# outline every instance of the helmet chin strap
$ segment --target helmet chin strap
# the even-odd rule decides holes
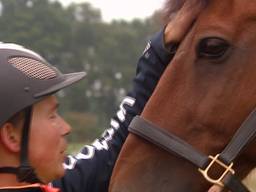
[[[35,172],[33,167],[29,164],[28,155],[28,148],[29,138],[30,126],[32,118],[32,106],[28,106],[30,107],[25,108],[25,118],[22,135],[21,146],[20,160],[21,164],[19,167],[0,167],[0,173],[7,173],[16,174],[19,182],[27,182],[32,184],[35,183],[43,183],[37,176]]]

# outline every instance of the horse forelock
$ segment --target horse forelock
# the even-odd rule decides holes
[[[164,23],[168,23],[172,18],[174,14],[175,15],[176,12],[181,9],[185,2],[190,1],[192,0],[166,0],[165,5],[164,3],[163,11],[162,9]],[[208,0],[198,0],[205,4],[206,4],[210,1]]]

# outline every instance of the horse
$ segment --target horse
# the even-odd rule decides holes
[[[144,119],[185,141],[194,148],[204,154],[213,155],[220,153],[230,141],[237,130],[256,106],[256,53],[256,1],[248,0],[208,0],[205,8],[200,14],[188,33],[181,43],[174,57],[159,80],[158,84],[140,116]],[[207,181],[193,164],[185,159],[167,152],[137,135],[130,133],[122,149],[114,168],[109,188],[109,192],[166,192],[206,192],[212,184]],[[256,141],[252,140],[248,146],[241,152],[234,162],[234,168],[237,177],[243,179],[256,164]],[[178,10],[186,0],[166,0],[167,19]],[[219,168],[211,170],[213,177],[217,176]]]

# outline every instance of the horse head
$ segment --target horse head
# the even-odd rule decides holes
[[[180,45],[173,59],[165,71],[141,115],[145,119],[175,135],[184,140],[202,153],[209,155],[217,154],[222,151],[245,119],[256,106],[256,54],[256,2],[249,0],[210,0],[196,21],[193,26]],[[193,192],[206,191],[210,185],[198,171],[196,167],[187,161],[177,156],[170,154],[137,136],[130,134],[125,143],[118,160],[111,180],[110,191],[148,191],[156,191]],[[252,141],[248,147],[241,153],[234,163],[234,168],[238,176],[242,178],[256,165],[256,142]],[[170,1],[166,3],[169,16],[181,6],[185,1],[177,1],[175,6],[169,6],[175,1]],[[217,174],[213,171],[213,175]]]

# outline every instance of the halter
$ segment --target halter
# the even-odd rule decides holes
[[[173,153],[189,161],[198,167],[199,172],[202,174],[207,181],[213,184],[216,184],[222,187],[226,187],[233,192],[250,192],[245,185],[235,176],[235,172],[232,167],[233,167],[233,161],[249,142],[253,140],[255,136],[256,132],[256,108],[247,118],[236,132],[235,134],[229,143],[221,153],[214,156],[207,156],[201,153],[194,148],[183,140],[161,128],[160,128],[138,116],[134,118],[129,126],[129,131],[141,137],[165,150],[170,153]],[[215,179],[209,176],[208,172],[209,172],[214,164],[216,164],[223,168],[224,171],[218,179]]]

